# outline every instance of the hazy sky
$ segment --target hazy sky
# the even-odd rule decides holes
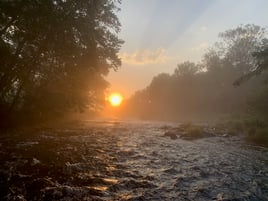
[[[125,42],[120,52],[120,56],[122,59],[122,67],[116,72],[111,71],[107,78],[111,85],[110,91],[116,91],[122,93],[126,98],[137,90],[142,89],[148,86],[154,76],[162,72],[172,73],[178,63],[188,60],[197,62],[201,60],[204,53],[208,47],[214,44],[218,39],[218,33],[231,28],[235,28],[242,24],[255,24],[267,28],[268,24],[268,0],[122,0],[121,9],[118,15],[122,25],[122,29],[119,35]]]

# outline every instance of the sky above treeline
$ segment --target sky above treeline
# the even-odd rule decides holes
[[[172,73],[178,64],[187,60],[197,62],[202,60],[202,56],[210,46],[212,46],[218,39],[218,34],[226,30],[234,28],[242,24],[255,24],[267,28],[268,24],[268,0],[122,0],[121,11],[117,14],[122,25],[119,37],[125,41],[118,56],[122,59],[122,66],[117,72],[111,71],[106,79],[110,82],[110,91],[122,93],[124,97],[128,97],[136,91],[144,88],[149,85],[153,77],[161,72]]]

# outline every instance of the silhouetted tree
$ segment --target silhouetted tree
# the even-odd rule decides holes
[[[187,61],[177,65],[177,67],[174,71],[173,75],[176,77],[193,76],[198,72],[199,68],[196,64],[192,62]]]
[[[233,85],[242,87],[246,84],[245,82],[254,77],[259,78],[262,72],[263,78],[264,76],[263,84],[260,86],[259,93],[256,93],[256,95],[250,99],[249,104],[249,110],[251,115],[255,116],[256,119],[267,120],[268,118],[268,88],[267,84],[268,80],[268,72],[266,71],[268,67],[268,49],[266,45],[261,51],[257,52],[256,51],[253,55],[257,61],[257,63],[256,68],[251,71],[248,73],[242,76],[233,83],[235,84]]]
[[[254,58],[255,56],[256,61],[256,65],[254,69],[246,74],[242,76],[234,82],[235,87],[236,86],[238,86],[242,83],[246,81],[254,76],[261,74],[262,72],[268,68],[268,49],[267,47],[258,52],[253,53]],[[267,46],[267,44],[265,45]]]
[[[70,109],[75,109],[82,110],[86,107],[96,107],[100,101],[103,91],[107,87],[107,83],[102,76],[107,74],[110,68],[117,69],[121,63],[117,55],[122,42],[116,35],[120,30],[120,24],[115,13],[118,9],[117,5],[121,1],[111,0],[45,0],[27,0],[23,1],[17,0],[6,0],[0,2],[0,103],[1,111],[7,114],[14,112],[21,112],[30,114],[34,114],[40,117],[52,114],[57,114]]]
[[[256,61],[253,56],[252,53],[260,50],[264,43],[267,43],[266,36],[266,32],[265,28],[252,24],[248,24],[246,25],[242,25],[234,29],[228,30],[219,34],[221,41],[216,44],[214,48],[217,52],[220,58],[225,60],[230,63],[233,67],[237,68],[245,73],[254,68],[256,64]]]
[[[228,115],[235,113],[240,113],[248,109],[248,105],[249,97],[254,97],[261,89],[263,77],[254,79],[238,88],[233,87],[233,82],[238,78],[250,72],[256,72],[267,67],[264,67],[267,62],[264,46],[267,47],[266,30],[256,25],[242,25],[234,29],[231,29],[219,34],[220,41],[210,48],[204,56],[202,62],[196,64],[189,61],[178,64],[172,75],[165,74],[161,74],[153,78],[151,84],[139,93],[139,97],[149,97],[150,101],[140,102],[139,108],[133,109],[136,113],[140,112],[141,116],[145,116],[149,119],[178,120],[195,120],[213,119]],[[131,98],[131,102],[135,102],[136,94]],[[130,107],[136,108],[136,105],[130,104]],[[254,52],[258,52],[259,50],[263,50],[257,54],[253,55]],[[140,105],[143,104],[145,109],[138,110],[144,107]]]

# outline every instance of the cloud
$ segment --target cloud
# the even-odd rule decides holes
[[[203,42],[198,45],[198,46],[191,48],[192,51],[197,52],[202,51],[208,48],[209,46],[210,45],[206,42]]]
[[[165,63],[170,60],[170,57],[166,54],[166,50],[162,48],[156,48],[158,49],[150,50],[146,49],[142,50],[139,50],[132,53],[120,53],[119,56],[121,58],[122,62],[127,64],[142,65],[152,64],[161,63]]]

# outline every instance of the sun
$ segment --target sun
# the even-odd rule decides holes
[[[108,100],[112,106],[117,107],[121,105],[123,98],[121,94],[117,93],[113,93],[109,96]]]

